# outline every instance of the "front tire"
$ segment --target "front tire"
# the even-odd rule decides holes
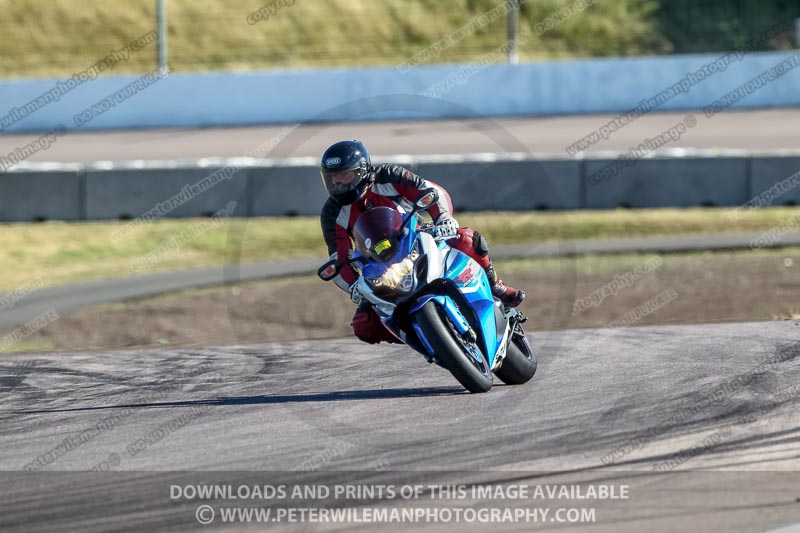
[[[471,393],[481,393],[490,391],[493,382],[492,373],[485,354],[481,354],[482,363],[478,362],[469,353],[469,341],[460,337],[444,311],[435,301],[428,301],[416,314],[417,321],[423,333],[433,349],[439,362]],[[478,349],[476,344],[473,349]]]
[[[531,380],[535,374],[538,366],[538,360],[526,337],[522,327],[518,324],[516,324],[503,361],[500,368],[495,371],[495,375],[506,384],[511,385],[524,384]]]

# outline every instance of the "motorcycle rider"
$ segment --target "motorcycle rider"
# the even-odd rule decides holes
[[[389,164],[373,166],[368,152],[363,143],[357,140],[346,140],[335,143],[326,149],[322,156],[320,169],[324,185],[330,196],[322,208],[321,217],[322,233],[332,259],[337,258],[348,259],[352,248],[351,235],[355,222],[362,213],[370,208],[382,206],[409,211],[423,190],[433,186],[439,193],[438,202],[427,210],[435,223],[436,240],[447,239],[447,244],[470,256],[485,269],[494,296],[510,307],[518,307],[525,297],[524,291],[507,285],[498,278],[488,254],[489,248],[486,239],[476,231],[469,228],[461,228],[452,215],[452,204],[448,193],[440,186],[415,174],[403,167]],[[400,342],[383,325],[369,302],[363,299],[357,288],[358,273],[349,264],[344,266],[334,280],[337,286],[350,293],[352,301],[358,306],[352,322],[355,336],[367,343]]]

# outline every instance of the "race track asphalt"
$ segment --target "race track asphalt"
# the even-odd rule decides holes
[[[233,530],[234,524],[221,522],[220,507],[242,505],[278,509],[290,505],[290,501],[214,499],[202,502],[175,494],[188,484],[228,483],[233,487],[287,483],[432,485],[494,482],[493,486],[563,484],[627,486],[628,499],[613,501],[550,501],[491,499],[488,495],[432,501],[425,491],[418,499],[304,499],[291,505],[349,507],[428,505],[518,507],[575,505],[596,508],[595,524],[499,523],[490,528],[517,531],[561,529],[580,531],[764,531],[800,522],[800,407],[800,322],[780,322],[563,331],[530,335],[541,362],[533,382],[515,388],[498,383],[487,395],[466,394],[450,375],[402,346],[368,346],[349,339],[244,346],[5,356],[0,363],[0,476],[0,531],[198,531],[197,506],[211,505],[217,517],[204,531]],[[436,521],[422,524],[291,524],[272,522],[266,530],[486,530],[487,524]],[[253,523],[236,525],[235,530],[265,530]],[[88,473],[94,466],[111,471]]]
[[[337,140],[355,138],[365,141],[375,159],[398,154],[420,155],[524,152],[567,157],[566,148],[614,118],[614,115],[575,115],[569,116],[450,120],[333,123],[329,124],[304,124],[270,151],[269,158],[318,157],[326,147]],[[27,162],[72,162],[191,159],[211,157],[238,157],[272,139],[285,137],[286,124],[240,128],[172,129],[125,131],[77,132],[60,137],[48,149],[31,155]],[[768,109],[725,112],[706,119],[701,112],[693,112],[698,124],[667,144],[663,148],[725,149],[759,151],[798,150],[796,139],[800,134],[800,109]],[[586,149],[587,154],[606,151],[623,152],[667,131],[686,118],[688,112],[669,112],[644,115]],[[7,154],[39,138],[41,134],[0,134],[0,155]]]

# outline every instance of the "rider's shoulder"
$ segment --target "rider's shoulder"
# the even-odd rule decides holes
[[[411,175],[411,171],[408,169],[399,165],[387,163],[385,164],[377,165],[373,167],[375,174],[375,182],[379,184],[388,183],[401,179],[408,179]]]

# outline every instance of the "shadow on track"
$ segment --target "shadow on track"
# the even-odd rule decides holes
[[[30,414],[64,412],[140,408],[156,408],[185,407],[205,405],[212,406],[227,406],[250,405],[302,403],[309,402],[332,402],[358,400],[373,400],[462,395],[470,395],[467,391],[460,387],[425,387],[423,388],[389,389],[379,389],[352,391],[343,391],[287,395],[232,396],[213,399],[207,399],[165,402],[156,402],[137,404],[123,404],[115,405],[22,411],[18,411],[14,414]]]

